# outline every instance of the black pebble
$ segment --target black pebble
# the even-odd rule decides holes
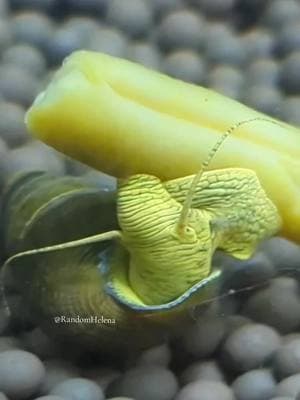
[[[282,379],[286,377],[300,372],[300,338],[291,340],[284,344],[279,348],[275,354],[274,359],[274,369],[278,377]]]
[[[259,290],[257,292],[250,296],[243,310],[244,314],[256,321],[268,324],[283,333],[287,333],[291,332],[300,325],[300,300],[298,292],[298,282],[294,279],[290,277],[281,277],[272,280],[270,286]]]

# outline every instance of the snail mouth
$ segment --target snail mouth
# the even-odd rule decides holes
[[[157,313],[166,311],[176,310],[199,303],[211,296],[211,292],[216,289],[216,283],[219,279],[221,275],[221,270],[212,271],[208,277],[198,282],[172,301],[161,304],[147,304],[141,300],[139,296],[134,291],[130,285],[128,277],[129,256],[125,248],[119,245],[112,245],[105,253],[102,257],[101,262],[100,272],[105,281],[105,292],[119,304],[124,307],[133,311],[143,313]]]

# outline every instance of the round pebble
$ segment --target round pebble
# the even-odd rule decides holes
[[[73,378],[66,380],[61,383],[57,385],[52,389],[50,394],[54,395],[59,396],[67,400],[104,400],[104,393],[98,385],[92,381],[84,378]]]
[[[37,79],[32,75],[22,68],[17,66],[7,65],[2,65],[0,68],[0,93],[4,99],[10,102],[15,102],[27,107],[32,103],[39,91],[39,83]]]
[[[281,277],[273,280],[269,287],[259,290],[251,296],[250,296],[243,309],[243,313],[256,321],[268,324],[283,333],[287,333],[291,332],[300,325],[300,299],[298,293],[298,282],[294,279],[290,277]]]
[[[34,354],[20,350],[7,350],[7,351],[0,353],[0,390],[2,391],[10,397],[17,400],[25,399],[37,392],[45,376],[45,369],[42,363]]]
[[[47,395],[45,396],[39,397],[33,400],[66,400],[62,397],[58,396]]]
[[[42,384],[40,391],[43,394],[47,394],[55,387],[59,384],[71,378],[75,378],[80,376],[80,372],[78,368],[74,365],[66,361],[58,359],[51,359],[53,360],[48,360],[44,362],[45,368],[45,378]]]
[[[300,374],[296,374],[286,378],[279,382],[277,386],[276,393],[277,396],[290,396],[294,399],[300,392]]]
[[[98,20],[85,16],[72,16],[65,20],[64,23],[64,27],[71,30],[75,31],[79,36],[86,40],[90,39],[98,30],[101,25]]]
[[[47,43],[47,57],[50,64],[57,65],[61,63],[64,59],[66,57],[76,50],[83,49],[86,45],[87,38],[85,34],[81,34],[77,29],[62,27],[55,31]]]
[[[3,393],[1,391],[0,396],[0,400],[8,400],[7,396]]]
[[[7,17],[9,13],[9,7],[8,0],[0,0],[0,18]]]
[[[226,289],[240,289],[244,287],[254,286],[261,283],[269,281],[275,274],[275,269],[272,263],[266,255],[262,252],[257,252],[253,257],[249,259],[244,261],[235,259],[230,257],[226,258],[223,262],[225,272],[224,273],[224,284],[226,287]]]
[[[169,12],[173,11],[182,7],[182,0],[147,0],[148,2],[151,6],[153,10],[154,14],[157,19],[160,19]]]
[[[175,48],[194,49],[198,49],[202,47],[205,31],[205,23],[202,17],[194,12],[185,9],[183,10],[175,11],[168,14],[162,21],[158,27],[158,31],[156,33],[158,44],[164,49],[170,50]]]
[[[227,64],[231,65],[242,66],[246,62],[247,56],[246,49],[242,41],[238,36],[233,34],[228,33],[225,35],[219,36],[216,41],[213,37],[205,43],[205,54],[209,62],[213,64]]]
[[[281,26],[287,25],[293,21],[297,21],[300,17],[300,5],[298,0],[273,0],[268,3],[267,7],[261,18],[262,22],[267,24],[272,27],[277,33]]]
[[[175,78],[180,79],[184,81],[195,83],[199,83],[203,82],[205,76],[206,68],[204,63],[200,55],[195,52],[191,50],[177,50],[167,56],[163,62],[161,67],[164,72],[169,75]]]
[[[152,21],[153,17],[152,10],[146,0],[126,0],[126,3],[122,0],[110,0],[108,4],[107,13],[106,17],[108,22],[113,25],[124,31],[130,35],[134,37],[139,37],[144,35],[148,32],[152,25]]]
[[[300,126],[300,115],[299,111],[300,107],[300,96],[291,96],[286,98],[285,98],[281,104],[280,115],[282,119],[292,124]]]
[[[275,394],[276,386],[276,382],[271,372],[267,369],[259,369],[255,370],[249,371],[241,375],[233,382],[232,387],[233,391],[235,395],[238,400],[268,400]]]
[[[4,19],[0,19],[0,51],[1,53],[4,49],[8,48],[12,41],[13,37],[12,33],[11,26],[8,21],[7,21]]]
[[[229,65],[218,65],[211,69],[207,77],[207,81],[208,87],[217,91],[227,96],[234,98],[239,98],[244,84],[244,77],[239,69]]]
[[[119,30],[115,28],[99,28],[92,36],[89,40],[87,44],[88,49],[93,51],[102,52],[114,56],[118,57],[122,57],[126,56],[128,44],[128,40],[124,34]]]
[[[141,64],[149,68],[159,69],[161,58],[160,52],[156,46],[145,42],[135,42],[130,45],[127,49],[127,56],[130,60]]]
[[[219,399],[226,400],[235,400],[234,395],[231,389],[225,384],[221,382],[203,381],[195,381],[197,382],[192,382],[188,384],[181,389],[176,396],[174,400],[221,400]]]
[[[99,367],[95,367],[87,370],[86,369],[82,372],[84,377],[92,380],[96,383],[105,391],[113,381],[120,377],[121,375],[120,371],[117,370],[112,368],[104,367]]]
[[[131,397],[138,400],[169,400],[173,399],[178,389],[178,383],[173,373],[169,370],[161,366],[143,365],[127,370],[123,376],[117,382],[112,384],[113,396],[124,396]]]
[[[291,340],[284,344],[279,348],[275,354],[274,359],[274,370],[276,371],[276,375],[281,379],[282,379],[288,376],[293,375],[300,372],[300,338]]]
[[[45,59],[42,53],[36,48],[32,46],[24,44],[17,44],[19,45],[12,46],[3,52],[2,57],[2,63],[5,64],[14,65],[14,64],[31,73],[38,76],[42,75],[45,71],[46,64]]]
[[[9,147],[14,147],[19,146],[23,144],[28,140],[28,136],[25,125],[24,120],[25,110],[20,105],[12,103],[4,102],[0,102],[0,136],[5,142]]]
[[[207,357],[211,355],[216,351],[224,337],[226,329],[225,322],[225,318],[201,318],[187,330],[182,339],[184,347],[187,352],[195,357]]]
[[[56,152],[49,147],[38,142],[33,142],[26,145],[16,149],[12,150],[6,158],[4,162],[3,168],[7,176],[7,179],[17,172],[23,171],[36,170],[42,170],[54,173],[58,175],[63,174],[65,169],[62,159],[58,156]]]
[[[274,87],[267,85],[256,84],[258,85],[248,87],[245,89],[243,98],[242,99],[244,103],[253,108],[261,112],[271,115],[278,115],[280,108],[282,98],[280,90]]]
[[[11,7],[16,8],[39,10],[44,12],[48,12],[57,4],[57,0],[10,0],[10,3]]]
[[[224,376],[222,371],[215,360],[207,360],[203,361],[198,361],[191,364],[181,373],[180,378],[181,385],[185,385],[191,382],[196,381],[202,380],[209,381],[224,381]]]
[[[299,93],[300,89],[300,51],[290,54],[282,63],[280,79],[281,86],[284,91],[291,94],[295,94]]]
[[[191,3],[199,7],[200,11],[205,13],[206,14],[211,17],[219,17],[230,14],[231,13],[236,3],[236,0],[191,0]]]
[[[44,14],[30,11],[17,14],[12,18],[11,23],[12,30],[15,40],[20,42],[29,44],[44,49],[46,45],[51,38],[53,34],[54,29],[53,24],[49,18]]]
[[[270,259],[277,270],[284,270],[291,271],[296,270],[300,268],[300,246],[286,239],[278,237],[275,237],[263,243],[262,249],[267,255]]]
[[[149,365],[149,364],[158,365],[166,367],[168,366],[171,360],[171,351],[167,344],[161,344],[163,345],[156,346],[144,351],[143,352],[139,357],[137,361],[138,364]]]
[[[280,67],[278,63],[274,60],[270,58],[261,58],[256,60],[248,65],[245,71],[247,86],[255,86],[262,85],[264,86],[269,85],[275,87],[279,84],[280,71]]]
[[[247,371],[251,369],[254,369],[262,365],[271,358],[280,345],[280,338],[276,331],[270,327],[265,325],[252,323],[245,325],[237,329],[230,335],[229,335],[224,344],[222,350],[222,357],[225,365],[237,371]]]
[[[258,59],[271,57],[273,53],[275,40],[274,35],[269,30],[256,28],[248,31],[242,36],[242,39],[246,50],[248,62],[255,61]]]
[[[90,15],[99,14],[103,14],[106,9],[107,5],[109,2],[109,0],[67,0],[67,4],[69,7],[72,13],[74,12],[92,14]]]
[[[300,51],[300,25],[299,21],[294,21],[293,23],[285,25],[280,31],[276,39],[276,45],[275,50],[277,55],[283,57],[294,51]]]
[[[226,336],[230,335],[232,332],[241,327],[248,324],[251,324],[252,322],[250,319],[242,315],[236,314],[234,315],[229,315],[226,319]]]

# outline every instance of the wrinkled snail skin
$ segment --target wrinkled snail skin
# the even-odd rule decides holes
[[[195,209],[191,210],[189,218],[189,226],[190,233],[189,237],[181,237],[176,231],[176,226],[183,206],[172,198],[158,178],[148,175],[135,175],[119,186],[117,206],[119,223],[123,233],[125,246],[129,249],[130,256],[129,271],[129,278],[132,288],[146,304],[161,304],[166,303],[176,298],[202,279],[207,277],[211,268],[211,259],[214,248],[210,228],[210,217],[200,210]]]

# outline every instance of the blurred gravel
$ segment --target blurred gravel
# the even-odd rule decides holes
[[[7,180],[16,172],[35,169],[47,170],[59,175],[65,174],[80,175],[107,188],[116,188],[115,179],[62,156],[50,148],[31,139],[25,129],[24,114],[38,92],[42,90],[64,58],[74,50],[84,48],[126,58],[188,82],[204,85],[268,114],[300,126],[300,0],[0,0],[0,192]],[[51,340],[40,328],[30,326],[20,332],[14,314],[10,315],[4,307],[0,307],[0,400],[300,400],[300,292],[299,287],[300,247],[280,238],[274,238],[264,244],[250,260],[240,261],[220,255],[220,259],[226,270],[223,283],[224,297],[194,310],[191,324],[183,327],[183,334],[169,343],[146,350],[135,359],[123,361],[122,365],[108,364],[100,358],[81,355],[79,349],[74,349],[75,358]]]

